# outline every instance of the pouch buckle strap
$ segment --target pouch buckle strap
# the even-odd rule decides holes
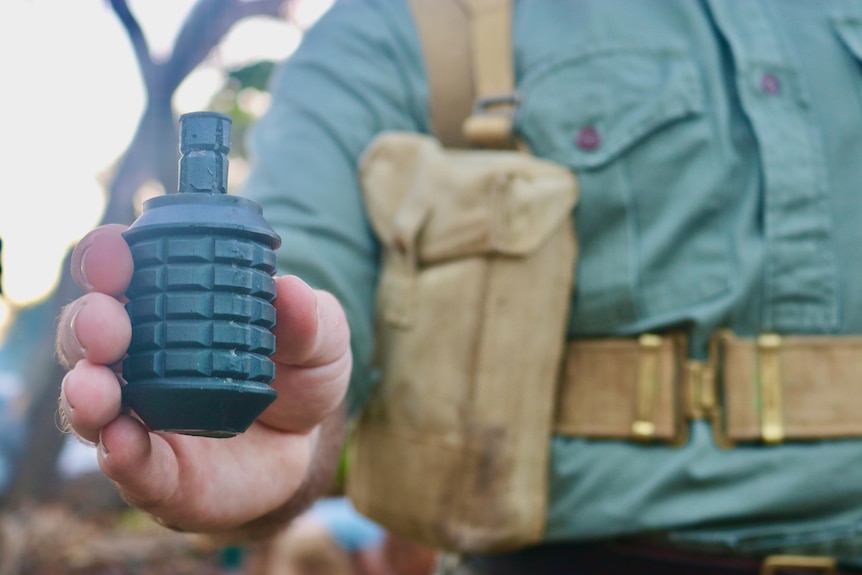
[[[472,145],[489,149],[512,149],[517,146],[512,131],[514,112],[520,100],[515,90],[513,46],[511,42],[512,26],[512,3],[498,0],[462,0],[470,15],[472,69],[476,100],[472,115],[463,122],[462,131],[465,139]]]
[[[512,92],[482,97],[476,99],[472,115],[465,120],[463,126],[463,134],[465,139],[472,144],[484,148],[496,149],[503,148],[512,148],[514,143],[513,132],[514,119],[515,113],[520,103],[520,93]]]

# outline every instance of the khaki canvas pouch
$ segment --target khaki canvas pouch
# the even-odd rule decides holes
[[[541,539],[544,531],[547,493],[548,453],[558,375],[562,359],[576,253],[572,214],[576,199],[576,181],[568,169],[516,151],[445,150],[434,137],[395,132],[381,135],[368,147],[359,169],[369,217],[382,246],[382,265],[376,314],[377,360],[382,379],[351,435],[347,491],[358,510],[394,532],[437,548],[461,551],[509,550]]]

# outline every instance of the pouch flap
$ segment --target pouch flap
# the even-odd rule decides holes
[[[377,137],[367,148],[360,163],[359,174],[371,224],[383,244],[401,253],[411,254],[419,264],[428,264],[453,258],[493,253],[515,256],[527,255],[537,249],[566,218],[570,218],[577,196],[576,178],[568,169],[526,154],[511,151],[457,150],[444,149],[435,138],[421,134],[402,132],[388,132]]]

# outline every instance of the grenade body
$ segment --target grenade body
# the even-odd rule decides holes
[[[275,338],[270,330],[275,324],[275,252],[281,241],[263,218],[260,206],[250,200],[225,194],[230,119],[220,114],[201,112],[181,117],[180,192],[147,200],[143,213],[124,234],[132,253],[135,267],[126,305],[132,324],[132,340],[123,367],[123,400],[151,429],[215,437],[229,437],[243,432],[274,399],[277,393],[269,386],[276,368],[269,357],[275,350]]]

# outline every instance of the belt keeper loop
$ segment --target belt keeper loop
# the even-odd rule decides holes
[[[782,442],[785,434],[782,411],[782,395],[779,358],[779,352],[781,344],[781,337],[776,334],[763,334],[757,338],[757,369],[760,401],[760,422],[762,441],[767,444],[777,444]]]
[[[648,441],[654,438],[656,430],[655,421],[655,410],[658,390],[659,368],[660,370],[659,354],[662,341],[662,337],[654,334],[644,334],[639,337],[639,355],[635,421],[632,425],[632,432],[636,440]]]
[[[696,360],[686,360],[684,364],[685,370],[683,382],[685,386],[684,392],[685,402],[685,415],[687,419],[692,420],[702,419],[705,415],[702,405],[701,397],[703,393],[704,363]]]
[[[714,444],[721,449],[730,449],[736,447],[736,442],[729,437],[726,431],[723,410],[723,396],[724,392],[723,385],[725,354],[724,349],[734,337],[732,331],[725,329],[721,329],[713,334],[709,342],[709,358],[707,363],[710,367],[710,387],[704,390],[701,399],[704,410],[711,423]]]

